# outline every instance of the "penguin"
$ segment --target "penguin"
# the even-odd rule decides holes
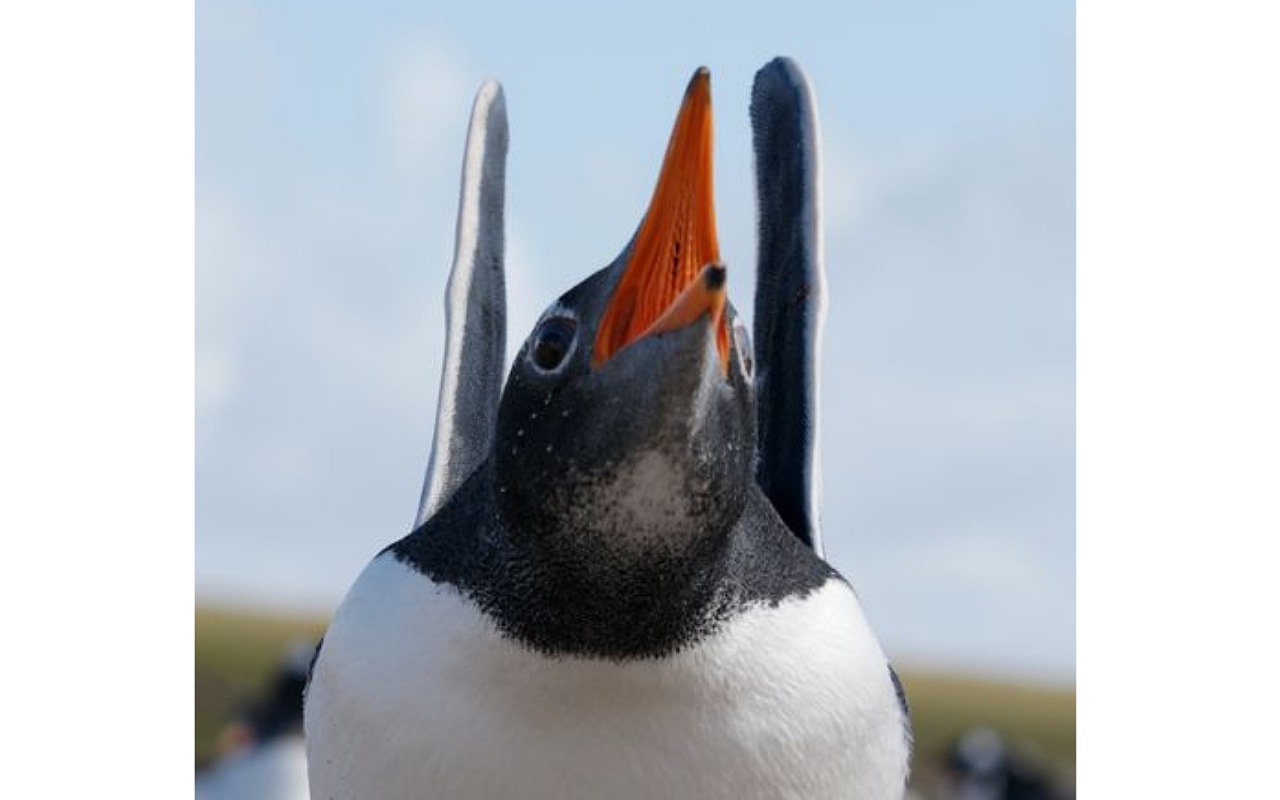
[[[803,73],[786,59],[770,63],[757,76],[752,106],[760,200],[765,316],[755,327],[773,337],[756,350],[728,295],[728,269],[720,258],[713,201],[710,73],[699,68],[686,89],[652,198],[636,234],[614,261],[569,290],[544,311],[509,368],[485,452],[460,482],[440,487],[421,525],[374,557],[332,617],[307,688],[305,722],[312,792],[322,798],[767,798],[894,798],[904,793],[912,740],[900,687],[849,583],[822,558],[816,510],[816,367],[786,359],[815,360],[822,312],[822,270],[817,213],[816,117]]]
[[[197,772],[195,780],[195,796],[197,800],[307,800],[309,796],[305,748],[303,740],[303,692],[316,645],[296,644],[277,670],[265,695],[247,709],[221,732],[218,742],[219,759],[204,770]]]
[[[1011,747],[996,730],[980,726],[967,729],[949,747],[945,758],[943,796],[948,800],[1060,800],[1065,794],[1054,787],[1051,772],[1031,754]]]

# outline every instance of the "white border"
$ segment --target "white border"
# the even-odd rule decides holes
[[[1280,74],[1276,5],[1260,3],[1177,4],[1090,3],[1079,13],[1078,318],[1079,791],[1082,797],[1233,797],[1257,795],[1273,783],[1271,718],[1280,708],[1277,691],[1275,559],[1270,549],[1280,531],[1276,500],[1280,493],[1280,369],[1280,260],[1276,232],[1280,222],[1280,129],[1275,76]]]
[[[193,553],[194,344],[193,7],[185,2],[80,3],[6,4],[0,12],[0,90],[5,112],[0,137],[0,358],[6,380],[0,399],[0,528],[4,537],[4,579],[0,581],[7,728],[16,757],[8,760],[5,784],[12,796],[71,797],[120,793],[132,797],[178,797],[190,792],[193,724]]]

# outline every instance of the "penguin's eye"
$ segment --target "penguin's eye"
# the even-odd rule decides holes
[[[531,350],[531,357],[536,366],[545,371],[554,370],[562,363],[572,348],[576,335],[577,321],[569,317],[557,316],[546,319],[536,330]]]
[[[747,377],[751,377],[753,370],[753,348],[746,327],[739,321],[735,321],[733,328],[733,337],[740,361]]]

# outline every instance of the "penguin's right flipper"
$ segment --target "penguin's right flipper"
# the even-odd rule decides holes
[[[447,337],[437,409],[435,434],[414,528],[425,522],[487,457],[492,445],[504,371],[506,324],[504,260],[504,200],[508,126],[503,92],[499,83],[490,79],[480,87],[473,105],[464,158],[455,243],[455,254],[448,285],[446,304]]]
[[[808,80],[795,61],[781,56],[762,67],[755,76],[750,110],[754,142],[758,213],[758,256],[754,319],[755,377],[758,449],[757,482],[791,531],[821,556],[823,551],[818,510],[820,479],[817,451],[818,421],[818,348],[825,311],[825,287],[820,214],[818,119]]]

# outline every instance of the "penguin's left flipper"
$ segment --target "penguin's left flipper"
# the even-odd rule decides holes
[[[818,511],[820,479],[817,449],[818,423],[818,355],[820,335],[825,313],[825,277],[820,224],[820,158],[816,109],[808,79],[792,59],[780,56],[761,68],[755,76],[750,111],[754,142],[758,221],[758,255],[754,317],[755,377],[758,449],[757,482],[791,531],[822,557],[823,549]]]
[[[454,256],[446,298],[446,344],[431,454],[414,528],[426,521],[489,454],[495,429],[504,371],[506,324],[504,257],[504,200],[508,126],[503,92],[499,83],[490,79],[480,87],[473,105],[463,164]]]

